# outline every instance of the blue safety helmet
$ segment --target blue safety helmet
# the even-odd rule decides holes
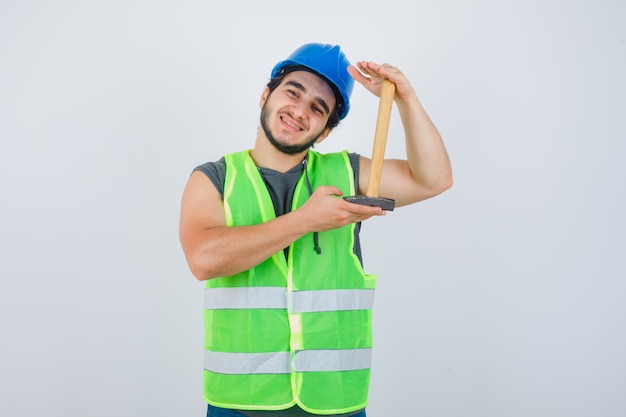
[[[289,71],[289,67],[298,66],[302,66],[321,76],[328,81],[334,91],[339,93],[341,100],[337,100],[338,115],[340,120],[346,117],[350,108],[350,98],[354,85],[354,80],[348,73],[347,68],[350,64],[344,53],[340,49],[340,45],[335,45],[315,43],[310,43],[301,46],[292,53],[287,59],[276,64],[271,73],[272,78],[282,75]]]

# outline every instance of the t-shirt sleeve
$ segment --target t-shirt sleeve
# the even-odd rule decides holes
[[[226,170],[226,166],[225,159],[221,158],[220,160],[213,162],[207,162],[203,164],[196,167],[193,171],[200,171],[204,173],[212,182],[218,191],[223,195],[224,189],[225,178]]]
[[[348,153],[350,163],[354,172],[355,177],[354,180],[357,187],[358,188],[359,169],[360,167],[360,155],[356,153]]]

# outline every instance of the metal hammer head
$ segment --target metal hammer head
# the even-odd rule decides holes
[[[393,211],[395,206],[395,200],[387,198],[379,197],[373,197],[365,195],[358,195],[354,196],[343,197],[346,201],[357,204],[371,206],[376,206],[388,211]]]

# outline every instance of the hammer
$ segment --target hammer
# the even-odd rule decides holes
[[[370,206],[378,206],[384,210],[393,211],[395,204],[393,199],[378,197],[382,171],[382,167],[393,101],[395,93],[395,84],[387,79],[384,79],[382,83],[374,141],[366,195],[347,196],[343,198],[352,203]]]

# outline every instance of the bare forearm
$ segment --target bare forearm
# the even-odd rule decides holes
[[[203,280],[232,275],[254,267],[276,253],[287,247],[294,241],[306,233],[306,229],[301,227],[294,212],[265,223],[251,226],[244,226],[230,227],[222,226],[205,229],[196,237],[200,243],[188,254],[188,261],[193,274],[198,280]]]

